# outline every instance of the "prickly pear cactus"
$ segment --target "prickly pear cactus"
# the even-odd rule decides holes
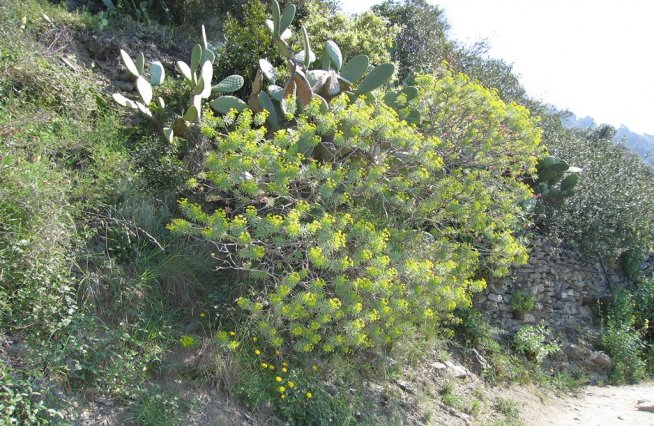
[[[247,106],[244,102],[233,97],[220,95],[231,93],[240,89],[244,82],[242,77],[238,75],[232,75],[223,79],[216,85],[212,87],[213,73],[213,67],[216,57],[209,47],[204,26],[202,26],[202,42],[195,45],[192,49],[189,63],[182,61],[177,61],[175,67],[189,88],[190,98],[189,106],[185,110],[176,112],[166,110],[166,102],[160,97],[155,97],[154,88],[164,84],[166,73],[163,64],[159,61],[153,61],[149,67],[149,79],[145,74],[145,56],[142,52],[138,53],[134,59],[125,51],[121,49],[120,54],[123,63],[129,74],[134,80],[138,99],[130,99],[120,93],[116,93],[112,96],[116,103],[126,108],[139,111],[143,117],[152,122],[166,141],[172,142],[174,136],[184,137],[190,128],[199,124],[202,117],[202,101],[217,93],[219,97],[210,104],[217,112],[228,112],[232,107],[240,111]],[[162,123],[167,113],[171,114],[172,124],[167,126]],[[153,99],[156,106],[157,114],[152,111]]]
[[[579,182],[581,169],[576,167],[571,167],[568,163],[563,160],[553,156],[549,156],[540,160],[537,165],[537,177],[530,182],[535,192],[540,198],[542,202],[555,206],[562,205],[565,199],[573,195],[575,185]]]
[[[311,64],[315,62],[317,58],[311,47],[305,26],[300,26],[300,38],[302,42],[302,51],[293,52],[287,41],[292,35],[291,27],[297,8],[291,3],[282,11],[277,0],[271,0],[272,18],[265,22],[276,45],[287,61],[289,77],[283,85],[278,82],[278,73],[269,61],[262,58],[259,62],[259,71],[247,103],[249,107],[255,111],[267,110],[271,127],[278,127],[279,112],[287,113],[296,109],[291,103],[295,102],[299,108],[303,108],[316,99],[320,102],[322,110],[327,110],[332,99],[346,92],[353,100],[359,96],[366,95],[388,82],[395,72],[395,66],[391,63],[380,64],[370,70],[369,58],[364,55],[356,56],[345,62],[340,49],[334,41],[328,40],[325,44],[324,54],[321,60],[321,69],[310,69]],[[222,107],[224,103],[219,101],[218,106]]]

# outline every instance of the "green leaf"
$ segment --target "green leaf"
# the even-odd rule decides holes
[[[115,92],[112,96],[113,98],[119,105],[133,109],[137,109],[137,106],[135,102],[125,97],[121,94]]]
[[[122,49],[121,48],[120,53],[120,54],[124,64],[129,72],[134,76],[138,78],[139,74],[137,67],[128,54]]]
[[[275,36],[279,36],[281,32],[280,31],[280,9],[279,4],[276,0],[272,0],[272,7],[273,29],[273,35]]]
[[[382,101],[387,105],[393,108],[396,108],[396,100],[399,93],[394,91],[389,91],[383,96]]]
[[[296,6],[293,4],[288,4],[285,8],[283,13],[281,17],[279,29],[280,33],[284,33],[290,26],[294,18],[296,11]]]
[[[539,161],[538,166],[538,168],[547,168],[551,167],[557,162],[557,158],[553,156],[547,156]]]
[[[284,89],[282,87],[275,85],[269,85],[268,87],[268,91],[271,97],[277,101],[281,102],[283,98],[284,93]]]
[[[104,4],[108,11],[113,11],[116,9],[114,3],[111,1],[113,0],[102,0],[103,4]]]
[[[340,72],[340,76],[345,79],[353,83],[359,80],[366,72],[368,68],[369,64],[369,60],[368,56],[364,55],[359,55],[354,57],[344,64]]]
[[[216,58],[214,53],[209,50],[203,48],[202,53],[200,60],[200,66],[206,62],[208,61],[212,64],[214,63]]]
[[[137,107],[140,112],[148,117],[152,117],[152,113],[147,106],[146,106],[141,103],[137,101],[136,103]]]
[[[340,71],[342,64],[342,57],[341,50],[335,42],[328,40],[325,44],[325,49],[329,57],[331,62],[336,70],[336,71]]]
[[[421,120],[421,116],[420,112],[416,109],[415,108],[411,108],[405,119],[408,123],[415,124],[419,124]]]
[[[193,74],[190,68],[185,62],[181,61],[177,61],[176,63],[176,67],[177,69],[182,75],[186,81],[190,82],[194,81],[192,76]]]
[[[307,67],[310,65],[311,61],[310,62],[311,56],[311,51],[309,39],[308,34],[305,27],[303,25],[301,28],[303,45],[304,47],[304,66]]]
[[[192,72],[195,72],[200,63],[202,56],[202,54],[203,50],[201,44],[197,44],[193,47],[191,57],[191,63],[190,68]]]
[[[192,92],[193,97],[194,96],[201,96],[205,89],[205,83],[204,78],[200,77],[197,82]]]
[[[320,102],[321,103],[320,108],[321,113],[325,114],[326,113],[329,111],[329,106],[327,102],[324,98],[319,95],[314,95],[314,98],[317,98]]]
[[[381,86],[391,79],[390,78],[394,75],[395,68],[394,64],[390,63],[386,63],[378,66],[373,69],[364,79],[357,89],[355,93],[361,94],[369,92]]]
[[[294,55],[294,59],[299,63],[303,63],[302,64],[306,63],[305,58],[305,51],[303,50]],[[316,61],[316,54],[312,51],[310,51],[309,65],[310,64]]]
[[[279,126],[279,122],[276,110],[274,105],[271,99],[266,92],[261,91],[258,95],[258,99],[261,106],[269,112],[268,121],[274,129]]]
[[[144,73],[145,58],[143,53],[139,52],[136,56],[135,63],[137,69],[139,73],[139,75],[143,75]]]
[[[211,89],[214,94],[218,92],[223,93],[231,93],[236,91],[242,88],[244,81],[243,77],[239,75],[230,75],[224,79]]]
[[[578,183],[579,179],[579,175],[575,173],[569,175],[565,178],[562,181],[560,186],[562,192],[566,192],[572,190],[573,187]]]
[[[217,112],[223,114],[227,114],[232,108],[240,112],[247,108],[247,104],[243,101],[233,96],[221,96],[213,101],[211,104],[212,109]]]
[[[552,167],[552,169],[558,172],[564,172],[568,170],[569,168],[569,164],[566,162],[562,160],[558,160]]]
[[[203,42],[203,49],[207,50],[208,48],[208,44],[205,27],[204,25],[201,25],[201,30]]]
[[[153,94],[151,85],[146,81],[144,77],[139,76],[136,81],[137,90],[142,100],[145,105],[149,105],[152,99]]]
[[[213,66],[211,62],[203,62],[201,72],[201,77],[204,82],[204,87],[202,91],[199,95],[203,98],[207,98],[210,96],[212,88],[211,86],[211,82],[213,75]]]
[[[199,117],[199,112],[197,108],[193,105],[191,105],[187,110],[185,114],[181,118],[186,121],[192,122],[196,121]]]
[[[274,84],[275,83],[277,78],[277,74],[275,69],[271,63],[265,59],[260,59],[259,62],[259,66],[264,75],[270,82]]]
[[[404,94],[405,96],[407,101],[409,101],[416,98],[419,94],[417,87],[413,86],[408,86],[403,88],[400,92],[400,94]]]
[[[150,67],[150,85],[157,86],[162,84],[165,78],[165,70],[161,62],[157,61],[153,61]]]
[[[169,143],[173,141],[174,134],[173,129],[165,127],[163,130],[164,139]]]

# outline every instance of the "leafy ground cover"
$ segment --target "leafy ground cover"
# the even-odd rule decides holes
[[[188,58],[200,29],[157,24],[157,12],[116,2],[114,11],[95,3],[75,9],[36,0],[0,4],[0,291],[0,415],[7,424],[38,424],[110,421],[137,424],[206,424],[209,419],[255,424],[277,418],[292,424],[428,423],[441,415],[490,421],[516,421],[515,403],[498,398],[490,384],[533,381],[559,389],[575,389],[584,377],[549,374],[514,351],[509,340],[497,339],[470,306],[472,293],[482,290],[488,278],[506,273],[512,263],[527,260],[523,241],[532,221],[533,194],[527,180],[545,152],[537,119],[527,107],[508,101],[476,80],[439,64],[430,75],[412,75],[410,86],[389,77],[353,100],[346,94],[299,106],[289,96],[275,109],[221,113],[205,105],[188,121],[189,137],[161,138],[161,128],[115,104],[110,94],[119,92],[136,101],[135,79],[119,67],[120,49],[145,52],[147,61],[160,60],[168,78],[157,88],[167,105],[148,105],[157,117],[184,118],[199,81],[187,83],[173,64]],[[303,22],[313,34],[288,44],[295,50],[311,45],[346,76],[348,58],[365,53],[375,66],[390,59],[390,37],[404,37],[393,14],[369,14],[353,19],[338,15],[327,30],[315,10],[332,11],[330,3],[299,4],[295,35]],[[269,6],[253,1],[225,22],[225,44],[214,34],[204,49],[218,55],[213,73],[216,82],[237,72],[247,78],[240,97],[260,84],[258,95],[276,90],[269,78],[257,80],[257,63],[266,54],[282,80],[301,82],[285,64],[263,21],[272,16]],[[640,378],[645,372],[638,345],[651,338],[651,283],[644,280],[636,294],[638,311],[616,310],[607,319],[606,350],[624,350],[624,340],[634,348],[622,358],[637,371],[616,369],[615,377]],[[459,381],[430,364],[451,359],[451,353],[481,376],[484,383],[469,372]],[[262,30],[244,34],[238,18]],[[544,338],[530,343],[555,350]],[[330,76],[346,91],[347,83]]]

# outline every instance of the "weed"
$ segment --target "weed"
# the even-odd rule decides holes
[[[555,341],[548,340],[548,331],[542,326],[534,326],[528,325],[521,328],[514,337],[514,341],[515,349],[526,355],[527,359],[534,361],[539,364],[549,355],[560,350],[560,345]]]
[[[514,401],[510,399],[500,398],[496,398],[494,408],[505,416],[507,421],[511,424],[518,423],[520,422],[520,412],[518,404]]]
[[[137,401],[132,407],[128,418],[133,423],[140,426],[171,426],[177,424],[177,419],[181,412],[179,397],[162,391],[159,387],[154,386],[140,392]]]
[[[62,412],[48,405],[44,399],[43,394],[37,391],[35,385],[31,382],[22,377],[21,372],[11,369],[4,361],[0,361],[0,421],[3,425],[26,424],[46,424],[64,418]]]
[[[633,383],[642,380],[646,375],[645,363],[641,358],[642,353],[645,346],[639,331],[635,329],[635,320],[632,296],[625,291],[619,291],[614,296],[613,304],[609,306],[603,322],[601,338],[601,345],[612,359],[613,365],[609,378],[612,383]]]

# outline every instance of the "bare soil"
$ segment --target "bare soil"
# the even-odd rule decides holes
[[[578,395],[546,401],[545,406],[532,405],[526,406],[521,416],[527,425],[540,426],[551,425],[562,426],[566,425],[602,426],[623,425],[654,426],[654,383],[626,386],[608,386],[604,387],[592,386],[583,389]]]

